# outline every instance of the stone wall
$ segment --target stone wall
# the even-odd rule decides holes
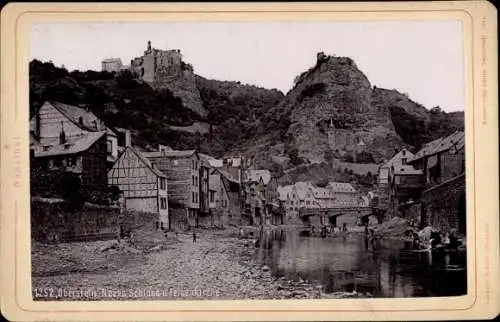
[[[342,227],[345,222],[348,229],[351,227],[358,226],[359,224],[359,222],[357,214],[351,213],[350,214],[346,214],[338,216],[336,220],[336,223],[337,227]]]
[[[188,224],[188,218],[187,209],[183,207],[171,207],[169,208],[170,218],[170,230],[175,231],[183,231],[187,229],[188,229],[189,225]]]
[[[403,205],[399,207],[399,213],[401,217],[405,219],[409,222],[413,222],[416,228],[417,227],[421,227],[421,214],[422,206],[420,202],[416,202],[416,203],[409,204],[407,205]]]
[[[83,240],[115,238],[118,236],[120,221],[120,209],[116,207],[109,207],[86,204],[80,209],[71,208],[69,204],[61,199],[47,198],[40,198],[34,197],[31,201],[31,234],[33,239],[45,242],[57,242]]]
[[[465,233],[466,218],[465,213],[465,176],[463,174],[424,191],[421,198],[422,206],[422,220],[424,224],[439,228],[442,232],[446,232],[452,229],[458,229],[461,233]]]

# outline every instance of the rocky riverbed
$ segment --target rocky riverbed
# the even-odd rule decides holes
[[[235,231],[225,230],[223,231],[199,231],[197,242],[193,242],[190,234],[171,234],[161,243],[142,248],[131,242],[104,241],[51,245],[35,244],[32,249],[32,268],[33,296],[35,300],[168,300],[187,299],[191,300],[240,299],[306,299],[360,297],[370,296],[369,294],[349,293],[324,294],[321,286],[305,280],[294,281],[272,276],[270,268],[255,261],[252,256],[256,252],[254,241],[250,239],[240,239]]]

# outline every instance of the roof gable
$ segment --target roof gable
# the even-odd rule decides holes
[[[290,194],[292,191],[293,187],[292,185],[289,185],[285,186],[279,186],[277,189],[279,195],[279,199],[281,200],[285,200],[292,196],[290,196]]]
[[[131,146],[128,146],[123,153],[122,153],[114,164],[112,168],[113,169],[118,166],[120,160],[127,157],[127,156],[131,155],[136,158],[143,164],[152,172],[157,176],[161,177],[166,178],[166,175],[165,175],[158,169],[151,164],[149,160],[144,157],[141,153]]]
[[[247,181],[252,182],[257,182],[261,180],[262,178],[262,182],[266,185],[268,184],[271,178],[271,174],[269,170],[248,170],[246,171]]]
[[[156,175],[160,177],[165,177],[166,179],[166,175],[164,174],[158,169],[145,157],[138,151],[133,148],[134,147],[128,146],[127,149],[129,150],[137,156],[139,160],[143,163]]]
[[[415,155],[406,149],[404,147],[402,150],[397,153],[388,161],[384,164],[383,164],[381,168],[389,168],[393,165],[397,165],[397,164],[401,163],[401,159],[404,158],[410,159],[414,157]]]
[[[74,124],[82,129],[92,132],[104,131],[113,136],[117,136],[114,132],[102,124],[105,124],[93,113],[89,110],[79,107],[59,102],[49,101],[44,104],[49,104],[59,111],[65,117]]]
[[[306,199],[307,195],[307,193],[311,193],[314,197],[313,187],[311,183],[307,182],[296,182],[295,184],[295,188],[299,199]]]

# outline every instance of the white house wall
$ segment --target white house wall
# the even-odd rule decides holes
[[[58,110],[49,103],[48,102],[41,106],[39,111],[40,119],[40,135],[41,139],[46,138],[51,138],[58,137],[61,131],[61,122],[62,122],[66,136],[73,136],[78,135],[84,133],[88,133],[88,131],[83,130],[67,118]]]

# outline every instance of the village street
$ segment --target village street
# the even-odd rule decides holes
[[[33,273],[33,297],[39,300],[93,300],[120,299],[124,300],[195,299],[213,300],[222,299],[262,299],[313,298],[326,297],[320,294],[320,288],[311,285],[305,281],[288,281],[283,278],[272,277],[269,268],[255,262],[251,259],[256,249],[250,240],[242,240],[237,237],[235,231],[204,231],[194,244],[191,235],[185,234],[169,236],[163,250],[153,251],[147,254],[127,246],[115,249],[104,249],[110,245],[114,245],[115,241],[105,241],[52,245],[36,246],[33,251],[33,267],[37,269]],[[328,298],[361,296],[354,293],[328,294]],[[66,256],[60,247],[67,247]],[[62,257],[57,259],[54,254]]]

